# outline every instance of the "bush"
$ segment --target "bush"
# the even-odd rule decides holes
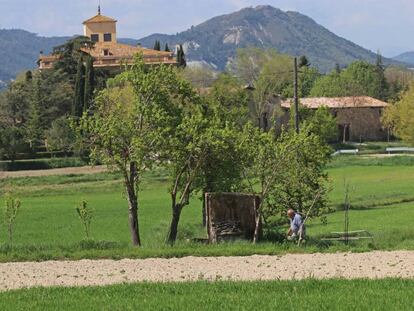
[[[78,167],[82,166],[87,165],[87,162],[79,158],[71,157],[73,158],[62,158],[42,159],[38,159],[15,161],[14,162],[8,161],[0,161],[0,171],[10,171],[33,170],[40,170],[57,168],[74,167]]]

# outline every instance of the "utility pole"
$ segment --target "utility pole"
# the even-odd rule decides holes
[[[298,88],[298,68],[297,57],[295,57],[294,60],[294,95],[295,115],[295,129],[297,134],[299,134],[299,107]]]

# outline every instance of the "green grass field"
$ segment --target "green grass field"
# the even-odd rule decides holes
[[[318,220],[312,221],[307,228],[311,239],[306,247],[299,249],[293,244],[276,244],[265,242],[253,247],[248,242],[240,242],[211,246],[190,242],[194,238],[202,238],[207,235],[201,225],[201,203],[197,196],[193,198],[190,205],[184,209],[179,230],[179,241],[174,248],[164,246],[164,239],[167,233],[171,212],[166,178],[160,170],[147,173],[142,186],[140,213],[141,233],[144,247],[140,249],[131,248],[127,220],[127,207],[120,178],[117,174],[107,173],[92,175],[76,175],[10,179],[0,180],[0,189],[2,193],[12,191],[22,200],[22,208],[16,223],[13,249],[7,243],[6,227],[0,222],[0,261],[60,259],[65,258],[77,259],[81,258],[164,257],[195,255],[228,255],[277,254],[287,252],[306,252],[348,250],[341,243],[327,244],[320,241],[320,237],[334,231],[343,231],[343,212],[339,211],[328,215],[328,224],[324,225]],[[328,168],[332,187],[330,205],[336,209],[344,200],[344,180],[351,185],[351,201],[353,209],[350,213],[350,230],[368,229],[374,236],[374,242],[358,242],[351,246],[350,250],[363,251],[374,249],[414,249],[414,229],[411,222],[414,217],[414,170],[413,159],[409,157],[378,159],[364,159],[360,157],[345,157],[335,159]],[[83,241],[83,231],[74,208],[81,199],[85,199],[96,212],[92,224],[92,236],[94,241]]]
[[[104,287],[72,288],[38,288],[0,293],[0,310],[140,310],[242,310],[368,310],[372,311],[387,310],[411,311],[414,307],[414,281],[389,279],[372,281],[366,280],[355,280],[351,281],[341,280],[318,281],[314,280],[298,281],[258,282],[220,282],[208,283],[204,282],[190,283],[117,285]]]

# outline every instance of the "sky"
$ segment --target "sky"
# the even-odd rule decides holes
[[[227,14],[249,6],[270,5],[285,10],[297,11],[312,18],[318,23],[339,35],[375,52],[379,50],[384,56],[391,57],[404,52],[414,50],[414,0],[173,0],[101,0],[102,14],[118,19],[118,37],[138,39],[154,33],[164,33],[171,34],[185,30],[218,15]],[[83,21],[97,13],[98,0],[0,0],[0,29],[24,29],[45,36],[57,36],[81,34]]]

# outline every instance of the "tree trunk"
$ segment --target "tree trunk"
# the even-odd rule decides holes
[[[206,228],[207,224],[206,206],[205,194],[204,192],[202,202],[203,202],[202,211],[202,222],[203,228]]]
[[[126,182],[126,188],[128,196],[128,204],[129,210],[128,214],[129,224],[132,242],[134,246],[141,246],[141,242],[139,230],[138,213],[138,200],[136,190],[137,167],[135,162],[131,162],[130,167],[130,171],[128,180]]]
[[[129,202],[129,214],[128,212],[129,220],[129,226],[133,245],[136,246],[141,246],[140,234],[139,233],[138,212],[137,205],[136,201],[134,202]]]
[[[261,205],[262,199],[260,199],[260,202],[257,202],[256,198],[254,201],[254,206],[256,215],[255,224],[255,229],[253,239],[253,244],[255,244],[259,241],[261,230],[261,218],[262,220]]]
[[[173,209],[173,213],[169,231],[167,241],[170,245],[173,245],[175,242],[177,238],[178,230],[178,226],[180,218],[182,207],[178,204],[173,204],[172,209]]]

